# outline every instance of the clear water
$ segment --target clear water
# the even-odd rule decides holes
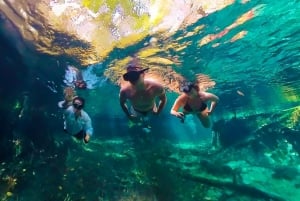
[[[92,88],[78,93],[87,99],[87,111],[93,119],[95,135],[88,147],[74,142],[60,131],[61,113],[55,109],[53,115],[49,114],[44,125],[35,116],[31,120],[40,125],[27,128],[20,126],[17,131],[26,133],[26,137],[21,136],[21,145],[14,141],[15,157],[13,161],[0,163],[1,182],[0,187],[2,200],[121,200],[158,200],[162,201],[223,200],[280,200],[295,201],[299,200],[299,157],[295,150],[284,139],[272,147],[270,141],[283,131],[274,126],[265,130],[274,134],[262,139],[262,144],[271,145],[264,149],[260,147],[248,150],[244,148],[229,149],[219,154],[210,154],[210,130],[202,128],[197,119],[190,115],[184,125],[168,114],[177,94],[173,92],[168,92],[168,103],[159,118],[151,120],[151,133],[143,132],[139,126],[131,126],[121,110],[118,99],[119,87],[104,77],[88,72],[91,67],[83,72]],[[195,79],[195,74],[206,74],[217,83],[210,91],[220,96],[220,102],[213,117],[214,121],[236,118],[250,123],[254,115],[262,115],[252,125],[251,130],[255,131],[263,125],[277,121],[274,115],[299,105],[300,45],[299,0],[283,1],[252,0],[245,4],[238,1],[223,9],[207,16],[177,32],[168,39],[160,42],[165,46],[177,40],[179,46],[188,46],[182,50],[157,53],[156,57],[177,56],[181,64],[173,66],[173,70],[191,80]],[[220,161],[220,168],[224,165],[238,165],[244,184],[252,184],[257,188],[275,195],[272,197],[257,195],[258,191],[232,189],[225,184],[232,179],[227,174],[204,165],[206,160]],[[118,54],[114,53],[101,64],[94,65],[98,75],[110,67],[106,63],[113,62],[130,54],[140,52],[144,45],[135,44],[134,48],[130,47],[119,50]],[[213,183],[209,185],[188,176],[201,174],[201,165],[215,172],[208,175],[208,179],[224,182],[221,187]],[[270,174],[279,166],[294,168],[289,178],[274,179]],[[249,11],[254,15],[244,23],[230,28],[237,19]],[[236,123],[231,131],[233,137],[243,135],[243,126]],[[218,37],[204,45],[198,45],[209,35]],[[231,43],[232,38],[241,31],[247,35]],[[200,25],[206,25],[201,31],[197,29]],[[227,30],[223,36],[217,35]],[[27,136],[31,136],[34,140],[28,140]],[[27,150],[24,154],[20,149]],[[33,137],[28,133],[34,133]],[[267,161],[271,158],[273,162]]]

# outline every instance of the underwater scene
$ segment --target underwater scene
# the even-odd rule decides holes
[[[0,8],[0,146],[0,201],[7,201],[296,201],[300,200],[300,5],[300,0],[279,1],[263,0],[37,0],[2,0]]]

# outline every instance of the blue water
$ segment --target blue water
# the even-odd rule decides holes
[[[0,182],[1,200],[65,200],[106,200],[110,201],[133,200],[185,201],[212,200],[278,200],[295,201],[299,200],[299,136],[299,115],[295,115],[297,125],[291,128],[290,124],[293,114],[287,112],[299,105],[300,47],[299,0],[281,1],[254,0],[244,4],[238,1],[222,10],[215,12],[176,32],[166,40],[159,40],[160,46],[167,46],[175,41],[181,46],[187,47],[177,52],[175,48],[155,55],[162,58],[176,56],[180,62],[176,65],[172,65],[172,69],[189,80],[194,80],[197,73],[205,74],[215,81],[216,86],[207,90],[219,96],[220,101],[211,119],[218,124],[218,131],[222,133],[227,146],[219,152],[211,152],[211,130],[203,128],[196,117],[189,116],[184,124],[168,113],[178,93],[167,90],[168,102],[161,115],[150,121],[151,132],[144,132],[140,126],[130,124],[119,106],[119,86],[109,77],[105,77],[103,73],[110,68],[109,64],[131,55],[138,53],[145,48],[143,43],[150,40],[150,37],[127,48],[115,50],[100,63],[91,65],[83,73],[89,84],[89,89],[77,92],[87,99],[86,111],[90,114],[94,124],[95,133],[89,145],[76,143],[62,132],[62,116],[55,103],[63,97],[55,92],[60,91],[62,80],[53,80],[56,90],[45,91],[42,86],[39,93],[34,94],[37,101],[48,96],[53,98],[53,104],[39,107],[32,111],[32,116],[20,123],[14,131],[13,141],[8,141],[13,147],[10,153],[14,157],[9,161],[0,161]],[[242,24],[229,28],[240,17],[249,11],[254,15]],[[216,36],[224,31],[229,31],[201,46],[201,41],[209,35]],[[268,193],[269,195],[247,188],[237,188],[245,184]],[[232,38],[242,30],[245,34],[241,39],[231,42]],[[201,32],[196,28],[205,25]],[[236,141],[241,140],[239,146],[235,146]]]

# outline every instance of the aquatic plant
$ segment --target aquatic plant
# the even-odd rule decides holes
[[[290,119],[293,127],[297,126],[298,124],[299,126],[300,120],[300,106],[298,107],[296,107],[291,114],[291,115]]]

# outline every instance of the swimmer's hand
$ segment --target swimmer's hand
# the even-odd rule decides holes
[[[90,135],[88,134],[86,134],[86,135],[83,140],[84,140],[84,143],[88,143],[90,139]]]
[[[159,113],[158,108],[156,107],[154,107],[152,111],[152,112],[154,115],[158,115]]]
[[[185,115],[183,112],[175,112],[174,115],[181,120],[182,123],[184,123]]]
[[[137,122],[139,119],[136,115],[130,114],[128,117],[130,121],[135,122]]]

